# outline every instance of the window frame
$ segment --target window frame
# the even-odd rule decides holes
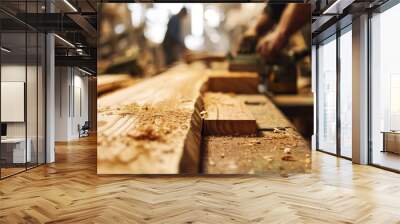
[[[23,170],[4,176],[0,165],[0,180],[2,180],[38,167],[47,163],[47,109],[47,59],[47,46],[48,42],[47,37],[47,32],[44,32],[33,27],[15,18],[18,21],[23,23],[23,30],[13,31],[5,31],[0,29],[0,47],[2,44],[2,33],[20,33],[25,35],[25,77],[24,110],[25,148],[25,167]],[[36,67],[35,71],[36,79],[36,123],[36,135],[32,138],[36,138],[37,143],[36,146],[36,159],[35,163],[28,166],[27,158],[28,136],[27,96],[28,70],[28,34],[32,34],[36,36],[36,59],[34,63]],[[43,88],[42,96],[45,96],[42,100],[43,105],[41,105],[43,110],[43,116],[39,115],[38,110],[39,112],[39,66],[43,66],[41,71]],[[43,162],[39,162],[39,119],[43,125],[43,143],[42,148],[43,155],[41,155]],[[1,81],[1,68],[3,65],[2,55],[0,52],[0,83]],[[27,3],[30,1],[24,0],[20,1],[25,4],[25,15],[27,15]],[[38,13],[39,7],[38,9],[39,0],[34,0],[29,3],[36,3],[36,10]],[[8,14],[9,12],[0,6],[0,10],[4,13]],[[39,63],[39,52],[44,53],[41,56],[42,64]],[[39,48],[39,41],[41,41],[42,49]],[[1,157],[2,148],[0,143],[0,155]],[[46,6],[46,13],[48,9]],[[39,38],[40,35],[43,38]],[[1,104],[0,109],[1,111]]]
[[[368,30],[367,34],[368,42],[368,67],[367,71],[368,83],[368,112],[367,110],[368,116],[368,151],[367,153],[368,157],[367,159],[368,165],[385,170],[397,173],[400,173],[400,168],[399,170],[382,165],[374,163],[373,160],[373,129],[372,125],[373,123],[372,118],[373,120],[372,105],[373,107],[372,96],[373,91],[372,84],[372,75],[373,77],[372,70],[372,38],[372,20],[375,14],[379,14],[383,13],[391,8],[400,4],[400,0],[388,0],[383,4],[367,12],[368,16]]]
[[[340,61],[340,40],[341,36],[347,33],[352,31],[352,21],[342,27],[337,26],[336,31],[324,39],[320,40],[316,43],[316,56],[315,61],[316,69],[315,67],[316,75],[316,120],[317,124],[316,125],[316,151],[322,152],[327,154],[346,159],[351,161],[352,158],[342,155],[341,151],[341,130],[340,105],[341,101],[340,92],[341,72]],[[319,86],[320,82],[319,81],[320,77],[319,70],[319,55],[318,51],[322,43],[330,42],[331,41],[336,41],[336,102],[336,152],[332,153],[320,148],[319,137],[320,130],[319,129],[319,121],[320,123],[319,114],[319,91]],[[344,17],[343,20],[350,18],[348,17]],[[337,22],[339,23],[342,21],[340,20]]]

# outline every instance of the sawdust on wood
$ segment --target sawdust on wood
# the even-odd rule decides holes
[[[204,173],[213,174],[279,174],[283,176],[294,173],[303,173],[309,171],[311,161],[310,156],[309,145],[297,132],[292,129],[288,129],[277,133],[272,131],[263,132],[258,136],[241,137],[231,136],[213,136],[205,137],[203,141],[203,147],[205,158],[203,165],[204,169]]]
[[[191,114],[190,110],[176,109],[169,110],[164,108],[163,109],[151,107],[146,105],[129,104],[121,106],[100,108],[98,110],[98,116],[99,120],[98,125],[98,160],[103,165],[111,169],[119,166],[128,167],[129,164],[133,164],[131,168],[136,172],[147,171],[151,170],[155,173],[164,171],[162,163],[168,167],[168,160],[172,160],[176,159],[173,154],[180,145],[179,136],[188,131],[190,124]],[[152,164],[161,164],[160,166],[151,168]],[[130,173],[130,170],[125,171]]]

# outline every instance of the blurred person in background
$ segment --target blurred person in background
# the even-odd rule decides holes
[[[296,32],[311,22],[310,4],[288,3],[290,4],[267,4],[263,12],[259,17],[255,26],[246,31],[239,48],[239,53],[250,53],[256,49],[262,56],[266,58],[274,56],[287,44],[290,37]],[[307,40],[310,38],[304,38]]]
[[[287,4],[268,4],[259,18],[256,25],[245,34],[242,44],[245,50],[248,46],[252,47],[250,53],[259,53],[265,61],[273,61],[281,55],[288,53],[287,50],[294,52],[307,52],[311,47],[311,34],[310,30],[311,20],[311,11],[310,4],[289,3]],[[297,93],[307,95],[311,93],[311,58],[307,57],[300,62],[296,62],[297,71],[296,72],[296,79],[290,79],[292,72],[284,73],[282,75],[296,83]],[[301,133],[309,139],[313,132],[312,128],[313,122],[312,107],[307,107],[303,112],[299,113],[300,108],[295,107],[291,108],[287,108],[281,109],[288,115],[298,131],[299,129]],[[295,37],[301,37],[301,41]],[[286,84],[291,82],[289,81],[282,83]],[[285,78],[280,77],[283,81]],[[250,46],[245,45],[250,43]]]
[[[287,5],[281,13],[279,21],[273,31],[269,32],[265,36],[261,38],[257,46],[257,50],[263,57],[267,58],[275,56],[288,42],[289,38],[295,33],[305,26],[310,23],[311,19],[311,13],[309,4],[300,4],[292,3]],[[310,42],[306,40],[306,44],[310,45]],[[308,34],[303,32],[304,36]],[[308,40],[310,38],[304,38]]]
[[[184,18],[188,15],[187,8],[183,7],[178,14],[171,16],[168,23],[166,33],[162,45],[164,52],[167,67],[180,59],[186,48],[185,48],[182,31],[182,22]]]

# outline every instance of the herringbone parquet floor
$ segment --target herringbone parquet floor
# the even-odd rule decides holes
[[[57,146],[57,163],[40,167],[10,178],[0,181],[0,223],[173,223],[372,223],[400,223],[400,175],[371,167],[353,165],[348,161],[320,153],[313,153],[313,168],[312,173],[291,176],[287,178],[274,176],[218,176],[192,177],[160,176],[156,177],[148,176],[96,176],[96,140],[92,137],[81,141]]]

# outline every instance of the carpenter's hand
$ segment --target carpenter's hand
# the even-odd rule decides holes
[[[257,43],[257,37],[254,35],[245,35],[242,39],[239,48],[239,53],[244,54],[254,53]]]
[[[287,41],[287,37],[280,32],[279,30],[276,30],[264,36],[259,42],[257,46],[257,52],[261,54],[264,58],[268,59],[274,56],[278,53],[279,53],[282,48],[286,45]]]

